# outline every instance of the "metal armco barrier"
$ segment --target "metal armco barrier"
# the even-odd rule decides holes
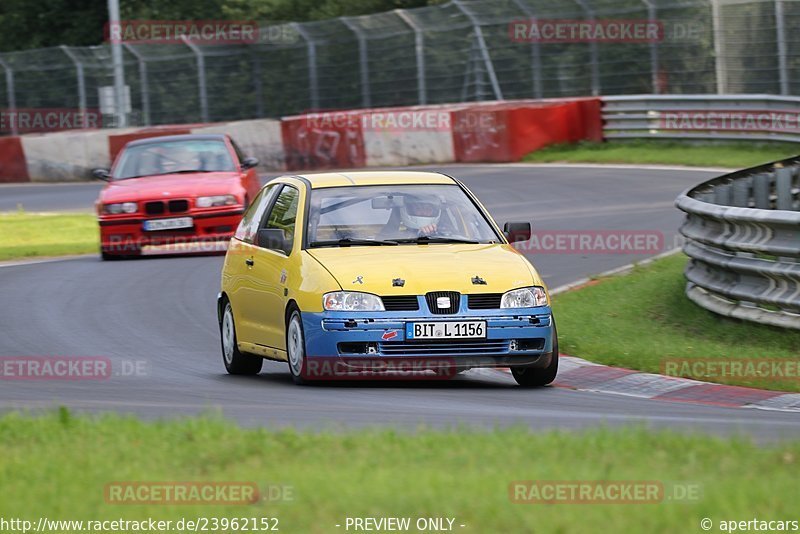
[[[690,259],[685,274],[687,280],[686,293],[689,299],[712,312],[739,319],[787,328],[800,329],[800,156],[736,172],[713,179],[688,190],[677,198],[676,206],[688,214],[680,232],[686,239],[683,249]]]
[[[800,142],[800,97],[749,94],[745,95],[716,95],[708,94],[686,95],[643,95],[603,97],[604,138],[609,139],[642,139],[646,138],[763,141]]]

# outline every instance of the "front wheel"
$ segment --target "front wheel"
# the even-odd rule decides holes
[[[547,385],[553,382],[557,375],[559,358],[558,341],[557,331],[554,319],[553,320],[553,339],[552,356],[550,364],[543,368],[536,368],[525,366],[511,367],[511,371],[514,378],[519,385],[525,387],[539,387]]]
[[[295,384],[301,385],[306,383],[307,365],[306,350],[304,338],[304,333],[300,311],[295,308],[291,312],[286,331],[286,344],[290,373]]]
[[[235,375],[256,375],[261,371],[263,363],[263,358],[253,355],[241,353],[238,348],[231,303],[226,301],[222,319],[220,323],[221,341],[223,360],[227,373]]]

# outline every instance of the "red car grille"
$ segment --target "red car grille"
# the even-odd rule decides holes
[[[144,207],[146,215],[160,215],[166,213],[183,213],[189,211],[189,201],[185,199],[173,199],[175,200],[163,201],[156,201],[146,202]]]

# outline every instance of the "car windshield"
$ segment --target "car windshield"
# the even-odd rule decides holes
[[[117,180],[147,176],[178,173],[231,171],[237,170],[226,145],[222,140],[206,140],[196,139],[190,140],[155,142],[129,147],[124,150],[119,164],[115,170],[113,179]]]
[[[472,200],[456,185],[386,185],[382,186],[354,186],[316,189],[311,191],[308,221],[308,242],[310,247],[364,245],[393,245],[413,243],[496,243],[501,241],[491,225]]]

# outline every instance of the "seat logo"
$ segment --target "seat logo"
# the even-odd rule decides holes
[[[363,284],[363,276],[357,276],[355,280],[351,283],[355,284],[357,283],[359,284]]]
[[[451,307],[451,300],[450,298],[445,296],[446,297],[437,297],[436,304],[437,304],[437,308],[442,309],[446,309]]]

